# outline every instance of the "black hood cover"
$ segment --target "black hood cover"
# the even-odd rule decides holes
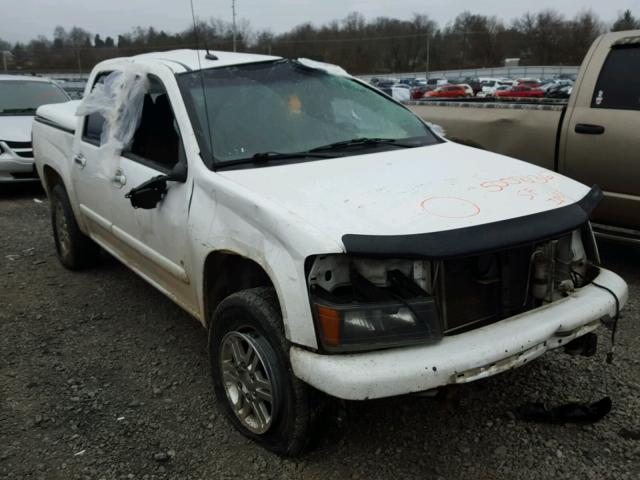
[[[420,234],[398,235],[369,235],[345,234],[342,238],[347,254],[360,256],[408,258],[444,258],[464,256],[509,248],[554,237],[573,230],[586,223],[592,212],[602,199],[603,194],[598,186],[593,186],[587,195],[576,203],[555,209],[525,216],[464,228]]]

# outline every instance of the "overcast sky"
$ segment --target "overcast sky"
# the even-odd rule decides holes
[[[398,18],[409,18],[414,12],[427,14],[442,26],[449,22],[459,13],[465,10],[486,15],[496,15],[507,22],[529,10],[536,11],[551,7],[570,18],[583,8],[590,8],[606,22],[613,21],[619,12],[629,8],[636,16],[640,16],[640,0],[608,0],[604,1],[562,0],[328,0],[237,0],[237,17],[248,19],[254,29],[267,29],[279,33],[301,23],[310,21],[319,24],[335,19],[344,18],[349,12],[357,11],[369,18],[380,16],[392,16]],[[76,25],[103,36],[115,36],[137,26],[152,26],[172,32],[183,30],[191,21],[189,0],[0,0],[0,19],[1,23],[0,38],[10,41],[27,41],[40,34],[51,38],[55,25],[61,25],[66,28]],[[194,0],[197,16],[207,18],[214,16],[231,20],[231,0]]]

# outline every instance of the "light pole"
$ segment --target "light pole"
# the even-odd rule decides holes
[[[430,60],[430,34],[428,33],[427,35],[426,52],[425,74],[425,80],[428,81],[429,77],[429,70],[430,64],[429,66]]]
[[[236,0],[232,0],[232,29],[233,47],[233,51],[236,52],[236,7],[235,9]]]

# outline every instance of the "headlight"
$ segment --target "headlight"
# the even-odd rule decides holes
[[[325,351],[334,352],[360,351],[436,341],[442,339],[443,331],[437,300],[433,294],[433,278],[436,274],[428,261],[399,259],[369,259],[348,257],[344,255],[328,255],[315,258],[308,274],[310,296],[318,340]]]
[[[398,302],[343,304],[335,304],[315,298],[314,302],[318,331],[323,347],[329,351],[355,351],[436,341],[442,338],[442,329],[435,300],[430,298],[417,299]]]

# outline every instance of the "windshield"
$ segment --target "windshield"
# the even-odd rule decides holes
[[[220,166],[267,153],[289,154],[308,151],[336,143],[357,139],[411,140],[413,146],[429,145],[440,142],[418,117],[397,103],[350,78],[328,74],[320,70],[308,68],[294,61],[284,60],[273,62],[212,69],[178,75],[178,81],[203,152],[210,151],[216,166]],[[357,148],[352,144],[333,148],[332,156],[351,155],[380,147],[379,143],[359,142]]]
[[[53,83],[39,81],[19,80],[9,80],[5,81],[0,81],[0,114],[5,115],[33,115],[38,107],[43,104],[60,103],[68,101],[69,99],[62,89]]]

